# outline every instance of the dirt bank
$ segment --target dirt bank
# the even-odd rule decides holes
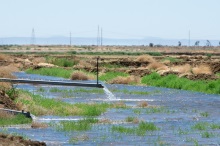
[[[1,134],[0,132],[0,146],[46,146],[46,143],[42,142],[28,140],[24,140],[21,136],[16,136]]]

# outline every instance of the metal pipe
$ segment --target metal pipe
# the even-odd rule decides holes
[[[103,88],[104,88],[102,84],[98,84],[98,81],[97,84],[91,83],[87,83],[71,82],[55,81],[47,81],[37,80],[33,80],[17,79],[1,78],[0,77],[0,82],[5,82],[20,83],[38,84],[56,85],[71,86],[75,86],[88,87]]]
[[[99,55],[97,58],[97,85],[99,81],[98,75],[99,77],[99,61],[98,63],[99,59]]]

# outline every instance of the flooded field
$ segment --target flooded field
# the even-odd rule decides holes
[[[47,98],[52,98],[74,104],[75,103],[112,103],[125,104],[126,108],[112,108],[100,116],[94,117],[104,122],[93,124],[91,129],[83,131],[73,131],[65,132],[52,125],[58,125],[63,121],[76,121],[86,118],[79,116],[62,117],[49,115],[40,117],[34,117],[34,121],[46,123],[50,126],[46,128],[34,129],[27,125],[23,126],[14,126],[1,128],[1,131],[6,131],[10,133],[16,133],[27,137],[34,140],[43,141],[48,145],[125,145],[220,145],[220,114],[219,110],[220,104],[220,95],[208,94],[179,90],[155,87],[143,86],[121,85],[115,84],[105,84],[105,90],[101,89],[74,87],[51,86],[39,85],[17,84],[14,87],[32,92],[34,94],[39,94]],[[62,78],[27,74],[23,72],[14,73],[18,78],[42,80],[65,80]],[[153,130],[147,130],[143,133],[139,133],[137,129],[139,128],[141,121],[149,123],[152,123],[157,127]],[[145,103],[149,106],[140,106]],[[92,83],[96,81],[88,81]]]

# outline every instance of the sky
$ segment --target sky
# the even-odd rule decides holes
[[[103,38],[140,38],[155,37],[169,39],[188,39],[189,31],[192,39],[199,39],[220,40],[220,8],[219,10],[220,0],[0,0],[0,37],[31,37],[33,27],[34,29],[36,38],[37,37],[69,36],[70,32],[72,33],[72,37],[96,37],[97,35],[98,25],[103,31]]]

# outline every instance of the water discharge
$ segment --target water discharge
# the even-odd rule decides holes
[[[117,99],[113,94],[110,90],[109,92],[109,90],[105,85],[103,89],[106,95],[107,95],[109,100],[113,100]]]

